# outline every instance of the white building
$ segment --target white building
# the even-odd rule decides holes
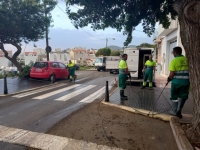
[[[46,52],[45,49],[39,48],[35,48],[37,49],[33,49],[33,52],[37,52],[38,55],[43,54],[47,53]]]
[[[174,47],[178,46],[182,47],[183,52],[181,53],[184,55],[185,55],[185,51],[181,43],[180,33],[179,29],[179,25],[177,20],[173,20],[172,19],[171,24],[168,29],[164,29],[161,24],[160,26],[159,24],[158,34],[158,38],[153,41],[156,43],[158,43],[158,58],[157,62],[161,64],[162,67],[161,74],[165,76],[168,76],[169,72],[169,65],[171,61],[174,57],[172,53]]]
[[[49,60],[52,61],[56,61],[61,62],[65,64],[67,64],[70,59],[70,54],[66,52],[52,52],[50,53],[49,54]]]
[[[0,52],[0,67],[4,66],[5,67],[10,67],[12,65],[11,61],[10,61],[5,57],[3,56],[5,55],[3,51],[1,49]],[[12,51],[8,51],[10,50],[6,51],[8,52],[8,56],[12,57]]]
[[[55,48],[55,50],[53,51],[58,52],[62,52],[61,48]]]
[[[25,65],[28,65],[32,60],[33,62],[37,61],[38,57],[37,52],[24,52],[24,61]]]
[[[87,50],[85,49],[71,49],[70,54],[70,56],[71,60],[75,60],[73,61],[80,60],[86,60],[87,56]]]

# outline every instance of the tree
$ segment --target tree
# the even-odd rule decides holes
[[[116,50],[112,50],[110,54],[110,56],[120,56],[120,52]]]
[[[44,11],[42,1],[38,0],[1,0],[0,7],[0,21],[1,19],[0,27],[0,48],[4,53],[6,58],[10,60],[18,69],[18,71],[22,71],[23,69],[19,62],[17,61],[17,57],[21,52],[21,43],[23,42],[28,43],[31,41],[35,42],[39,39],[42,39],[44,36],[45,28],[46,26],[50,26],[51,21],[51,17],[45,17],[44,15]],[[8,52],[5,50],[4,45],[6,44],[10,44],[16,47],[17,51],[14,53],[12,57],[8,56]],[[53,3],[54,0],[48,0],[51,1]],[[46,10],[50,12],[51,9]]]
[[[163,25],[164,28],[168,28],[170,24],[170,19],[175,19],[177,16],[180,26],[180,32],[181,40],[185,50],[190,70],[190,74],[191,84],[194,101],[194,110],[192,126],[187,133],[192,140],[200,142],[200,96],[200,81],[199,77],[200,71],[199,67],[200,59],[200,54],[199,50],[200,44],[200,30],[199,26],[200,20],[199,14],[200,4],[200,0],[134,0],[106,0],[108,1],[102,0],[95,1],[93,0],[69,0],[65,3],[67,4],[67,9],[66,11],[69,15],[69,17],[73,22],[76,28],[83,27],[89,25],[95,30],[104,29],[108,27],[115,28],[119,31],[123,31],[123,33],[128,36],[124,44],[126,46],[131,42],[132,38],[132,33],[137,25],[142,22],[143,27],[143,31],[150,36],[155,31],[155,27],[156,21]],[[70,8],[71,5],[78,5],[82,7],[76,12],[72,12]]]
[[[102,55],[105,56],[110,56],[111,50],[110,48],[101,48],[103,49],[99,49],[95,55],[98,56]]]
[[[143,43],[137,46],[138,47],[143,47],[152,48],[156,48],[156,44]]]

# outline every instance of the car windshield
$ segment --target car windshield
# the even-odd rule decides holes
[[[36,62],[33,67],[42,68],[48,67],[48,63],[46,62]]]
[[[95,63],[102,63],[103,61],[103,59],[101,58],[96,58],[95,61]]]

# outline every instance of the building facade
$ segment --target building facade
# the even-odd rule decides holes
[[[59,52],[54,52],[56,51],[49,53],[49,60],[52,61],[56,61],[61,62],[65,64],[69,64],[68,63],[70,59],[70,54],[67,52],[61,52],[63,51]]]
[[[8,67],[12,66],[11,60],[10,62],[8,59],[3,55],[5,55],[3,51],[1,49],[0,52],[0,67]],[[8,52],[8,56],[12,57],[12,51],[10,50],[6,51]]]
[[[178,46],[182,47],[183,51],[183,53],[181,54],[185,55],[185,51],[182,45],[180,35],[178,20],[171,20],[171,23],[168,29],[164,29],[161,24],[160,26],[159,24],[158,33],[158,38],[153,41],[156,43],[157,43],[158,52],[158,56],[157,63],[160,63],[161,65],[161,75],[168,76],[169,74],[169,66],[171,61],[174,57],[172,53],[174,47]]]

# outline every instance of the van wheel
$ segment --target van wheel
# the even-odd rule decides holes
[[[55,83],[55,75],[53,73],[50,77],[50,81],[53,83]]]

